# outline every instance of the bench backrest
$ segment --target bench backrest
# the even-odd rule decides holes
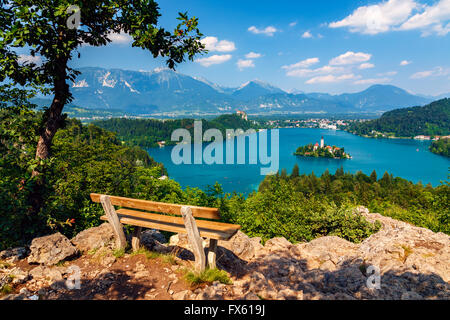
[[[181,209],[184,205],[166,203],[144,200],[135,199],[115,196],[109,196],[112,204],[118,206],[134,209],[138,209],[148,211],[157,212],[176,215],[181,216]],[[200,207],[194,206],[189,206],[192,211],[192,215],[197,218],[204,218],[209,219],[220,220],[220,216],[219,209],[215,208]],[[100,203],[100,198],[101,194],[91,193],[90,195],[92,202]]]

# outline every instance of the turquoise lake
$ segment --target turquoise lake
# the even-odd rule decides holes
[[[321,129],[288,128],[279,130],[279,169],[286,168],[289,174],[296,162],[299,166],[300,173],[321,175],[327,169],[332,173],[342,166],[346,172],[355,173],[360,170],[369,176],[374,169],[380,179],[385,171],[416,183],[420,181],[424,184],[430,183],[435,186],[448,179],[450,160],[445,157],[434,154],[427,150],[431,142],[406,139],[372,139],[360,137],[346,132]],[[268,165],[250,165],[248,159],[248,139],[247,137],[246,164],[237,164],[229,165],[185,164],[175,165],[171,159],[172,147],[147,149],[148,153],[157,161],[163,163],[167,170],[170,177],[180,183],[182,187],[198,187],[204,189],[209,185],[214,185],[216,181],[221,184],[225,192],[235,191],[247,194],[257,189],[260,183],[265,178],[260,173],[260,168]],[[298,146],[319,142],[322,135],[325,140],[325,144],[341,147],[354,158],[343,160],[298,157],[293,155]],[[223,148],[225,156],[225,142]],[[203,143],[204,148],[208,143]],[[270,133],[268,139],[270,145]]]

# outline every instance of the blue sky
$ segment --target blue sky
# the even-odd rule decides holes
[[[222,86],[236,87],[249,80],[258,79],[280,87],[285,90],[295,89],[307,92],[323,92],[336,93],[360,91],[375,83],[392,84],[415,93],[434,95],[450,92],[450,0],[426,0],[326,1],[322,0],[310,1],[276,1],[192,0],[188,1],[160,0],[161,14],[160,25],[172,30],[177,23],[177,13],[187,11],[189,15],[198,17],[200,30],[205,36],[205,42],[210,51],[207,55],[199,56],[195,62],[187,62],[178,66],[177,71],[193,76],[203,77]],[[103,48],[84,47],[80,50],[82,58],[71,61],[73,67],[90,66],[136,70],[150,70],[164,66],[164,60],[154,58],[142,49],[131,48],[127,35],[116,36],[113,43]]]

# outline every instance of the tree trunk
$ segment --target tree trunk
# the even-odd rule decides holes
[[[46,159],[50,157],[51,151],[52,141],[58,129],[62,126],[63,122],[62,111],[69,97],[69,87],[66,82],[66,75],[67,59],[60,59],[56,61],[55,66],[58,76],[54,82],[54,97],[51,105],[44,115],[45,122],[40,131],[40,135],[36,150],[35,159]],[[44,183],[43,179],[37,179],[36,183],[30,196],[30,200],[32,207],[34,213],[38,213],[43,205],[42,189]],[[36,168],[32,171],[32,176],[36,177],[43,173]]]
[[[36,150],[36,159],[47,159],[50,155],[50,151],[53,138],[57,131],[63,125],[62,111],[69,97],[69,87],[66,82],[66,75],[67,59],[61,59],[56,62],[56,66],[58,77],[54,82],[55,95],[51,105],[45,116],[46,120],[43,128],[41,129],[40,136]]]

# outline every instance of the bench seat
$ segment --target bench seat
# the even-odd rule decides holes
[[[130,225],[178,233],[187,233],[184,221],[182,217],[171,216],[126,209],[118,209],[117,213],[120,223],[126,225]],[[229,240],[240,228],[240,226],[231,224],[212,221],[201,220],[197,219],[196,222],[201,237],[219,240]],[[100,220],[108,221],[107,215],[103,215]]]
[[[222,240],[227,241],[236,234],[241,227],[238,225],[213,221],[221,219],[218,208],[203,207],[166,203],[92,193],[90,195],[92,201],[101,204],[105,213],[100,219],[109,222],[112,227],[116,240],[116,247],[124,250],[127,246],[127,240],[124,232],[123,225],[127,225],[136,226],[133,233],[131,241],[133,251],[139,251],[142,228],[147,228],[177,233],[186,233],[188,240],[195,258],[195,269],[200,272],[204,271],[207,264],[211,269],[216,268],[216,259],[218,240]],[[205,252],[204,243],[202,238],[209,238],[209,245]],[[121,207],[121,209],[116,210],[115,206]]]

